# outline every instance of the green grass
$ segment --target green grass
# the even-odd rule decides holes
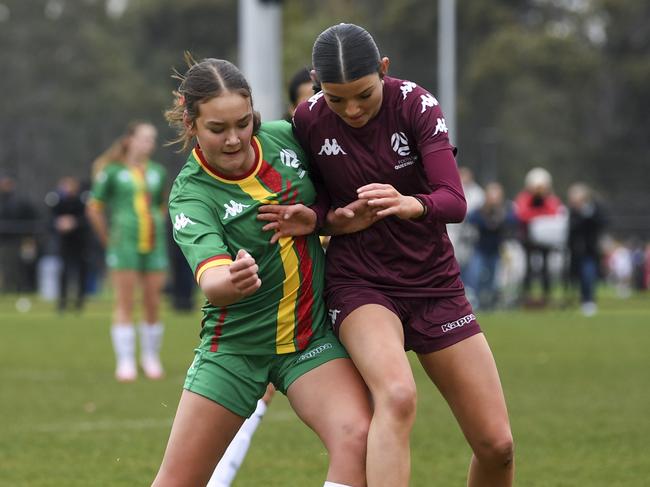
[[[29,312],[16,312],[15,297],[0,296],[0,487],[79,486],[146,486],[152,481],[161,460],[186,369],[190,363],[199,328],[199,314],[163,313],[167,328],[163,356],[168,374],[164,381],[152,382],[141,379],[133,384],[117,384],[113,379],[113,361],[108,329],[111,303],[103,299],[93,301],[82,315],[56,315],[51,304],[36,301]],[[648,486],[650,474],[650,295],[623,300],[604,298],[599,315],[585,319],[576,311],[503,312],[478,315],[498,362],[507,399],[516,443],[517,486]],[[277,394],[253,441],[252,447],[234,486],[322,486],[327,458],[315,435],[296,419],[283,396]],[[419,390],[418,416],[412,437],[412,486],[464,486],[470,452],[452,415],[415,360],[413,363]]]

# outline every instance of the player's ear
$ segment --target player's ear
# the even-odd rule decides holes
[[[189,114],[187,109],[185,109],[183,113],[183,123],[185,127],[186,133],[191,137],[195,136],[196,134],[195,122],[190,118]]]
[[[388,69],[390,64],[390,61],[388,57],[384,57],[380,60],[379,69],[379,74],[380,78],[382,78],[388,73]]]
[[[311,68],[310,72],[310,76],[313,83],[312,90],[313,88],[314,94],[322,90],[321,85],[315,70]]]

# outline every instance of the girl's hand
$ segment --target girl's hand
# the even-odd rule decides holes
[[[252,295],[261,285],[261,280],[258,275],[259,268],[253,257],[244,250],[240,249],[237,254],[235,259],[229,267],[230,280],[236,291],[240,294],[242,298]]]
[[[378,215],[378,208],[374,208],[368,205],[367,199],[358,199],[345,206],[328,212],[326,220],[325,233],[334,235],[354,233],[366,229],[377,221],[382,218]]]
[[[264,205],[259,207],[257,219],[263,221],[270,222],[262,227],[262,231],[275,231],[269,243],[276,243],[280,238],[292,236],[291,237],[309,235],[315,231],[317,220],[315,211],[302,204],[295,204],[293,205]]]
[[[402,219],[413,219],[421,217],[425,212],[423,205],[419,200],[411,196],[405,196],[401,194],[390,184],[372,183],[356,189],[359,199],[368,199],[368,206],[377,209],[377,216],[382,218],[390,215],[394,215]]]

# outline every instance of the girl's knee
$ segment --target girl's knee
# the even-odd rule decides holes
[[[343,425],[340,437],[341,446],[345,448],[349,451],[355,451],[360,453],[365,456],[367,445],[367,440],[370,424],[370,417],[358,417],[356,420],[352,420]]]
[[[508,432],[494,437],[481,443],[475,454],[480,463],[493,466],[497,468],[502,467],[507,467],[513,462],[514,456],[514,442],[511,434]]]
[[[401,422],[412,422],[415,418],[417,399],[417,393],[414,385],[397,382],[392,384],[387,388],[382,396],[377,401],[375,405],[376,411],[382,410],[391,416],[392,418]]]

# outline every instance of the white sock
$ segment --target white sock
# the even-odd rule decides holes
[[[164,331],[164,326],[160,323],[151,324],[141,323],[139,326],[140,341],[141,351],[144,356],[158,357],[162,343],[162,339]]]
[[[258,401],[256,410],[242,425],[226,450],[223,456],[216,467],[211,478],[206,487],[229,487],[234,479],[248,451],[253,434],[259,425],[267,407],[266,403],[260,399]]]
[[[111,326],[111,335],[113,347],[117,361],[135,361],[135,330],[132,324],[121,324]]]
[[[351,486],[344,484],[343,484],[327,481],[326,480],[323,486],[324,487],[351,487]]]

